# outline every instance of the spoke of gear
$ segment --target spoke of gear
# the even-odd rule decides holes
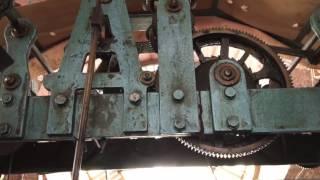
[[[247,85],[248,89],[267,88],[287,88],[292,86],[292,82],[284,64],[278,55],[261,40],[245,32],[231,29],[222,28],[220,29],[213,29],[195,32],[193,37],[194,43],[194,51],[198,56],[200,64],[196,69],[197,90],[206,91],[204,90],[209,90],[209,71],[212,64],[222,59],[231,59],[239,63],[244,70],[247,81]],[[229,134],[205,136],[206,135],[195,136],[184,138],[178,137],[177,140],[186,147],[195,152],[209,157],[230,159],[231,158],[239,158],[250,155],[262,150],[273,142],[278,137],[274,135],[265,135],[235,134],[230,134]],[[245,63],[249,56],[255,57],[263,66],[259,71],[253,72],[251,68]],[[209,47],[212,46],[220,46],[220,54],[212,57],[207,57],[203,54],[202,49],[204,47]],[[229,56],[229,51],[230,47],[240,49],[244,51],[244,53],[240,59],[235,59]],[[265,85],[259,85],[261,79],[269,79],[269,84]]]

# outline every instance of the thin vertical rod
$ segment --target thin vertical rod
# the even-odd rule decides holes
[[[85,138],[85,134],[88,117],[88,114],[90,102],[90,98],[92,86],[92,82],[94,77],[94,71],[96,55],[97,44],[99,31],[98,27],[94,26],[93,26],[91,43],[90,46],[90,53],[88,63],[88,68],[85,81],[84,92],[82,102],[82,108],[79,123],[78,135],[78,139],[76,142],[75,152],[74,157],[72,173],[72,179],[74,180],[78,180],[79,178],[79,172],[81,168],[82,161],[84,148]]]

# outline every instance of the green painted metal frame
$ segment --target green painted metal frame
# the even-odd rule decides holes
[[[230,128],[227,123],[228,118],[236,118],[236,121],[239,121],[239,127],[237,127],[237,130],[251,130],[251,122],[250,107],[248,91],[246,87],[246,79],[244,75],[244,71],[239,64],[232,60],[222,60],[212,65],[209,75],[210,77],[210,90],[212,107],[212,114],[214,125],[214,131],[230,131]],[[239,82],[232,86],[228,87],[221,84],[215,79],[214,73],[216,67],[225,64],[229,64],[233,65],[239,69],[241,73],[241,76]],[[225,91],[230,88],[236,93],[232,99],[226,96]]]
[[[15,38],[12,33],[12,28],[8,25],[5,31],[5,38],[7,46],[7,52],[11,57],[14,61],[14,63],[0,73],[2,79],[13,74],[17,76],[20,82],[20,86],[13,89],[6,89],[2,83],[0,86],[1,103],[2,107],[0,109],[0,126],[7,126],[4,134],[10,133],[10,137],[15,138],[19,138],[23,137],[23,135],[25,120],[28,107],[27,105],[28,101],[29,90],[29,82],[30,80],[28,66],[28,61],[31,48],[32,44],[35,42],[36,36],[36,31],[33,25],[28,21],[23,19],[21,22],[30,29],[26,37],[19,38]],[[5,103],[4,97],[8,95],[11,99],[11,102]]]
[[[247,121],[247,126],[240,125],[237,130],[243,130],[255,133],[267,133],[320,132],[320,113],[317,109],[320,104],[320,89],[315,88],[299,89],[271,89],[247,90],[243,70],[233,60],[225,60],[214,64],[210,73],[210,91],[196,92],[193,58],[192,35],[190,8],[187,0],[182,1],[182,10],[178,12],[168,12],[166,8],[167,0],[160,0],[157,13],[158,20],[159,58],[159,92],[147,92],[147,87],[138,81],[141,70],[138,60],[138,54],[136,46],[132,38],[132,29],[124,0],[117,0],[107,4],[103,4],[103,10],[109,21],[112,33],[114,37],[110,47],[100,48],[101,53],[115,53],[120,66],[120,73],[102,73],[96,74],[93,84],[94,89],[102,89],[107,92],[113,88],[122,88],[121,93],[93,94],[90,104],[89,119],[87,134],[87,138],[136,138],[178,136],[184,136],[202,132],[210,134],[220,131],[235,131],[226,124],[226,119],[229,115],[240,117],[240,121]],[[9,133],[0,136],[1,141],[51,141],[74,140],[81,103],[84,75],[82,71],[83,65],[89,49],[90,35],[89,17],[92,8],[95,4],[93,0],[83,0],[81,6],[79,15],[61,66],[58,73],[48,75],[45,79],[45,86],[52,92],[50,97],[41,97],[29,96],[29,80],[27,59],[30,49],[36,38],[35,28],[29,23],[25,21],[31,30],[24,38],[13,38],[9,26],[6,32],[8,52],[15,62],[1,73],[1,80],[6,74],[16,73],[20,75],[22,84],[17,89],[9,91],[0,85],[0,96],[10,93],[15,97],[11,105],[0,104],[0,124],[9,124],[11,129]],[[237,96],[231,101],[225,98],[224,91],[226,87],[217,82],[212,75],[214,68],[220,63],[230,63],[238,67],[241,71],[241,81],[232,87],[237,91]],[[129,95],[133,92],[140,92],[142,99],[140,104],[132,104],[129,100]],[[67,97],[67,102],[63,105],[57,105],[54,100],[58,94]],[[178,97],[174,92],[179,92]]]

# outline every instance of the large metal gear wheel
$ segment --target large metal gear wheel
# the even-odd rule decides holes
[[[287,88],[292,86],[292,83],[289,74],[279,56],[270,49],[264,42],[253,36],[246,33],[235,30],[223,28],[224,29],[214,29],[197,32],[195,32],[193,37],[194,45],[194,50],[200,63],[196,69],[197,91],[206,91],[210,90],[209,83],[209,71],[211,66],[216,62],[223,59],[230,59],[236,61],[244,69],[246,77],[248,89],[271,88]],[[276,135],[253,135],[242,133],[232,133],[215,134],[210,136],[201,134],[201,135],[184,138],[177,138],[180,143],[192,150],[203,155],[218,158],[238,158],[253,154],[263,149],[272,143],[276,139]],[[205,48],[218,51],[218,53],[209,55],[204,50]],[[230,57],[231,51],[237,51],[237,56]]]

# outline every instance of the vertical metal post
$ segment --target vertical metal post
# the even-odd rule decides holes
[[[91,91],[92,87],[92,83],[94,76],[95,63],[96,57],[96,53],[98,40],[101,30],[99,24],[99,20],[102,20],[100,15],[102,15],[102,11],[100,3],[100,0],[96,0],[96,6],[93,10],[91,23],[92,27],[92,37],[90,47],[90,51],[88,63],[88,68],[85,80],[84,93],[82,101],[82,108],[79,123],[79,127],[78,131],[76,144],[74,158],[72,173],[72,179],[74,180],[78,180],[79,178],[79,172],[81,168],[82,161],[85,141],[86,128],[88,119],[88,115],[90,102]]]
[[[157,9],[158,48],[159,56],[159,79],[161,126],[162,133],[171,134],[178,132],[199,132],[200,126],[198,119],[198,106],[196,89],[195,72],[193,57],[192,34],[192,27],[190,5],[187,0],[179,0],[175,1],[167,0],[160,0]]]

